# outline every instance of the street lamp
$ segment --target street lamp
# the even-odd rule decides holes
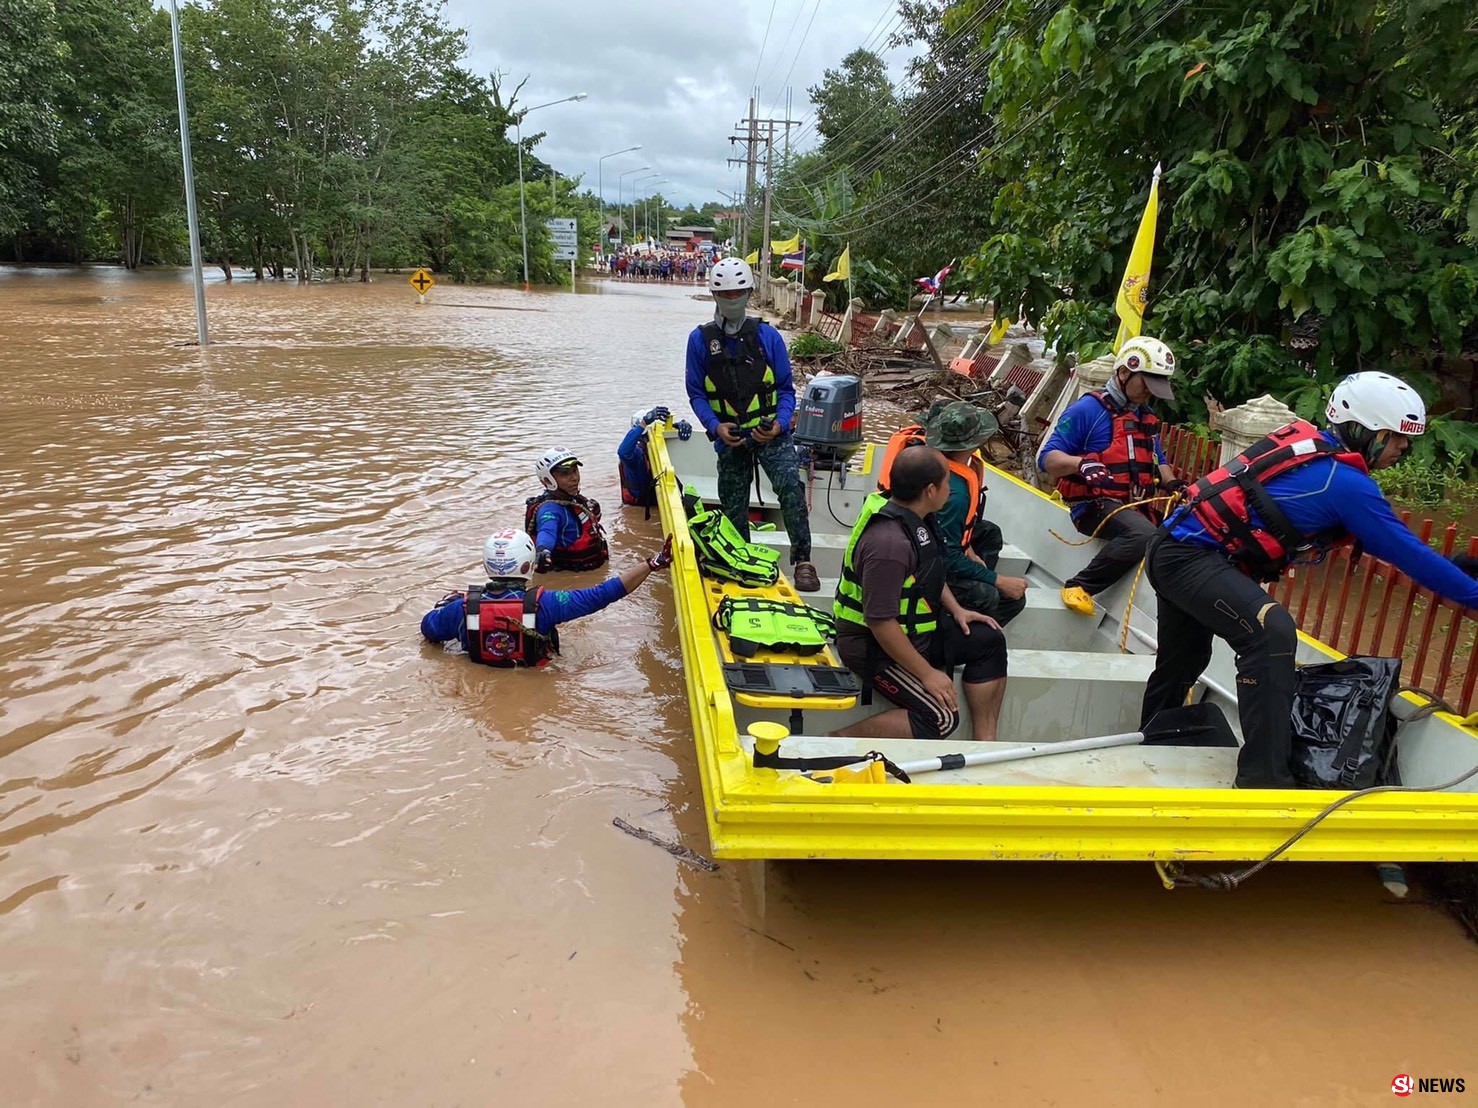
[[[530,112],[562,103],[584,101],[589,94],[582,93],[537,105],[523,110],[515,120],[517,139],[518,165],[520,192],[520,206],[524,286],[525,292],[530,289],[527,237],[527,229],[522,156],[521,121]]]
[[[618,175],[618,217],[622,214],[622,206],[623,178],[632,173],[638,173],[652,168],[648,165],[625,171]]]
[[[660,172],[653,172],[634,179],[633,184],[632,213],[633,231],[636,224],[636,195],[638,184],[648,178],[660,177]]]
[[[601,220],[600,241],[602,254],[604,254],[606,246],[604,194],[603,189],[603,162],[608,158],[642,149],[642,145],[638,144],[631,147],[602,156],[598,160],[598,190],[601,213]]]
[[[643,199],[643,224],[647,236],[650,240],[650,227],[648,203],[653,196],[649,191]],[[661,184],[670,183],[669,179],[659,178],[655,180],[648,181],[646,187],[651,188],[655,188]]]

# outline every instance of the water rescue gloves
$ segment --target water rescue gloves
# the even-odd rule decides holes
[[[657,406],[648,411],[643,417],[643,425],[650,425],[657,422],[666,422],[671,416],[670,410],[664,406]]]
[[[693,430],[692,424],[686,420],[680,420],[675,423],[675,428],[678,434],[680,441],[687,441],[692,438]]]
[[[1189,486],[1186,481],[1179,479],[1174,479],[1162,483],[1161,488],[1164,493],[1168,494],[1172,494],[1184,492]]]
[[[647,566],[654,571],[665,569],[673,563],[672,546],[673,539],[670,534],[666,539],[663,546],[658,553],[647,559]]]
[[[1112,487],[1114,483],[1113,476],[1108,466],[1097,460],[1084,459],[1080,463],[1078,471],[1083,481],[1095,489],[1107,489]]]
[[[545,549],[537,551],[536,560],[536,568],[538,572],[549,572],[553,567],[553,554],[551,550]]]

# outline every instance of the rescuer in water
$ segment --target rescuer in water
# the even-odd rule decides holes
[[[657,504],[655,483],[646,452],[649,429],[652,424],[665,424],[671,417],[670,410],[663,405],[638,411],[632,417],[630,428],[617,448],[622,504],[650,509]],[[680,440],[687,441],[692,436],[692,425],[685,420],[678,420],[674,426]]]
[[[609,549],[600,520],[601,512],[598,502],[580,495],[581,463],[573,451],[557,447],[545,451],[536,464],[536,472],[546,491],[526,501],[525,530],[534,538],[537,552],[536,571],[565,570],[581,571],[598,568],[609,560]]]

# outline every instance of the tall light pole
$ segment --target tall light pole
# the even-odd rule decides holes
[[[203,271],[197,210],[185,91],[179,16],[177,0],[170,0],[173,56],[176,82],[187,215],[194,285],[198,342],[201,348],[208,344],[206,311],[203,283]]]
[[[632,213],[632,222],[634,230],[636,223],[636,194],[639,183],[649,178],[660,177],[660,172],[653,172],[644,175],[643,177],[635,178],[633,182]]]
[[[638,173],[652,168],[648,165],[625,171],[618,175],[618,203],[617,208],[619,217],[623,214],[622,200],[623,184],[624,177],[632,173]]]
[[[650,240],[650,228],[648,204],[653,195],[649,191],[643,199],[643,225],[647,236]],[[647,182],[646,188],[654,188],[665,183],[670,183],[667,179],[659,178],[658,179]]]
[[[571,96],[533,106],[522,111],[515,120],[517,139],[518,167],[520,191],[520,207],[524,285],[525,292],[530,289],[527,237],[527,229],[522,156],[521,123],[523,118],[532,111],[563,103],[583,101],[589,95],[583,92]]]
[[[639,150],[643,147],[639,144],[625,149],[601,156],[598,160],[598,188],[601,216],[600,245],[602,254],[604,254],[606,246],[605,218],[605,209],[603,187],[603,162],[608,158]]]

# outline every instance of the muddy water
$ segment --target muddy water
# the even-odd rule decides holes
[[[1147,866],[734,865],[699,873],[610,826],[617,815],[706,849],[666,582],[568,629],[563,659],[542,674],[487,672],[418,639],[417,619],[441,593],[470,579],[485,532],[518,521],[539,449],[563,441],[588,456],[587,489],[608,505],[617,564],[651,549],[659,528],[618,508],[612,451],[634,407],[681,401],[682,337],[703,312],[684,287],[597,285],[581,295],[439,288],[421,309],[401,281],[308,288],[214,284],[209,291],[215,345],[203,352],[177,343],[193,334],[188,287],[174,275],[0,271],[0,682],[0,1101],[8,1105],[562,1105],[975,1103],[1313,1105],[1386,1103],[1395,1073],[1477,1075],[1474,948],[1445,916],[1422,905],[1391,905],[1366,867],[1277,869],[1235,896],[1162,892]]]

